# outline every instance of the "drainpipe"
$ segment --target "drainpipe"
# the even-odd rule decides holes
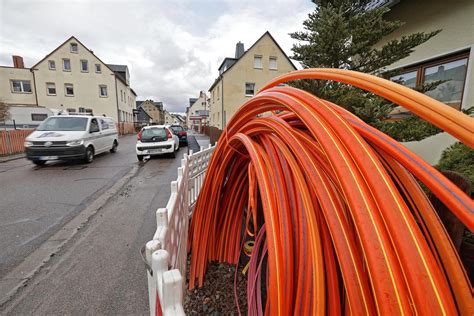
[[[33,69],[29,70],[32,72],[33,76],[34,91],[36,103],[37,106],[39,106],[38,101],[38,97],[36,85],[35,74]]]
[[[115,73],[114,74],[115,84],[116,98],[117,114],[117,120],[119,128],[119,133],[120,131],[120,116],[119,109],[118,96],[117,79]]]
[[[221,105],[222,111],[221,109],[222,117],[222,130],[223,130],[225,125],[224,110],[224,78],[222,75],[222,86],[221,93],[222,107]]]

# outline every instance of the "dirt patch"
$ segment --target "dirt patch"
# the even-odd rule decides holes
[[[238,315],[234,297],[234,285],[235,267],[234,265],[219,263],[209,263],[207,269],[205,276],[204,283],[202,288],[196,288],[191,291],[187,290],[185,295],[184,304],[185,315]],[[240,264],[237,276],[237,291],[239,299],[239,305],[242,314],[246,314],[247,309],[246,300],[247,276],[242,274],[243,264]],[[188,256],[188,275],[190,261]],[[189,279],[186,281],[188,286]]]

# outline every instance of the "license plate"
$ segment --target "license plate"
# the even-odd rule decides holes
[[[152,149],[154,150],[150,150],[148,151],[152,154],[157,153],[161,153],[162,151],[162,149]]]
[[[58,156],[43,156],[39,157],[39,160],[57,160],[58,158]]]

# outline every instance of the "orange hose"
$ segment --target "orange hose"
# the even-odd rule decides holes
[[[413,177],[425,184],[472,231],[474,227],[474,202],[432,167],[398,143],[338,106],[298,89],[275,86],[288,80],[309,79],[335,80],[368,90],[405,107],[474,148],[474,123],[473,119],[415,91],[383,79],[350,71],[334,69],[308,69],[287,74],[273,80],[235,114],[224,131],[214,152],[193,214],[189,240],[192,253],[189,286],[202,285],[207,263],[212,260],[234,263],[238,262],[243,241],[256,238],[261,225],[265,225],[268,271],[257,269],[256,261],[249,265],[250,284],[260,284],[261,273],[267,273],[267,299],[264,313],[268,315],[307,314],[315,315],[354,314],[451,314],[473,315],[472,288],[447,234],[428,200]],[[253,303],[248,315],[261,315],[264,311]],[[282,113],[261,117],[257,115],[274,111]],[[252,298],[262,291],[253,290],[248,295]],[[261,302],[261,298],[255,298],[251,302]]]

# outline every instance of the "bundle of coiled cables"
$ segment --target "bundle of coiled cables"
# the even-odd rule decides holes
[[[248,270],[247,295],[248,315],[315,315],[368,314],[473,315],[473,290],[457,253],[443,225],[420,184],[423,183],[472,233],[474,226],[474,201],[434,168],[400,144],[342,108],[307,92],[279,84],[297,79],[333,80],[367,90],[408,109],[473,148],[474,144],[474,119],[424,95],[395,83],[369,75],[340,69],[307,69],[286,74],[272,81],[241,107],[228,124],[220,138],[209,165],[204,183],[193,213],[189,242],[192,250],[189,287],[202,286],[207,264],[212,261],[238,263],[244,243],[252,239],[253,245]]]

